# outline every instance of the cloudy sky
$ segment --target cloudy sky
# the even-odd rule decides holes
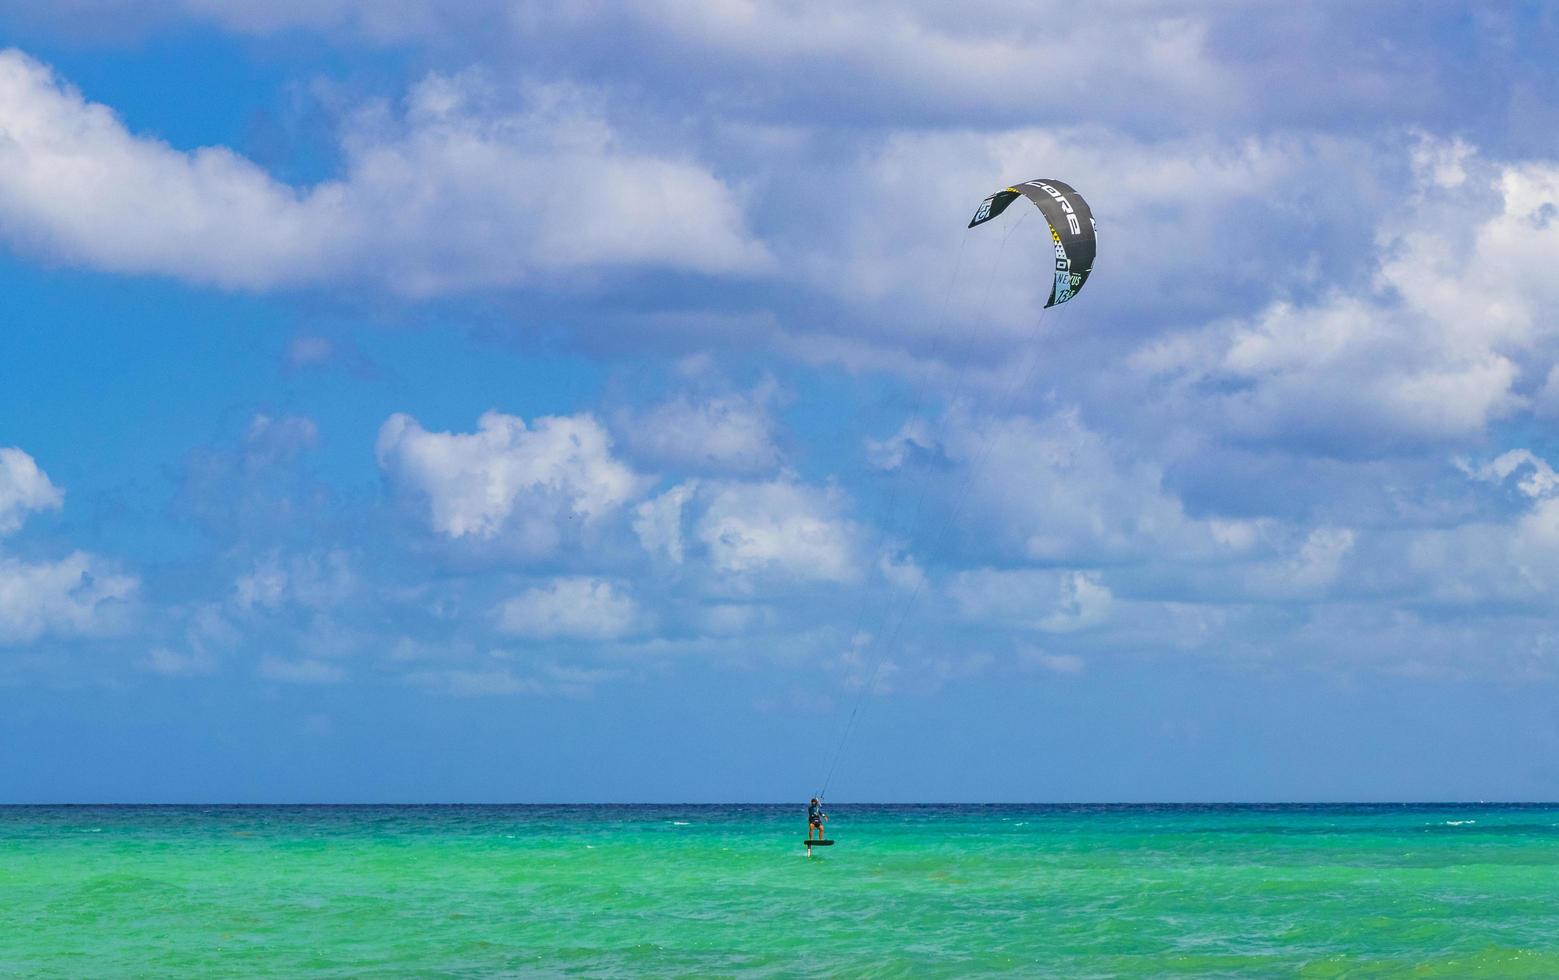
[[[1559,15],[1542,3],[1263,3],[1236,0],[935,2],[266,0],[0,2],[0,801],[793,800],[829,785],[835,800],[1554,799],[1559,794],[1559,72]],[[1045,228],[1031,207],[967,232],[978,200],[1005,184],[1042,175],[1070,181],[1093,203],[1102,242],[1094,276],[1077,301],[1045,313]]]

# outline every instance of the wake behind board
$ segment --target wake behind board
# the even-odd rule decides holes
[[[835,843],[833,840],[825,839],[810,839],[803,842],[809,847],[816,846],[831,846]]]

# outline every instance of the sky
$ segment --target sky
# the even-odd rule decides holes
[[[1545,3],[1018,2],[435,0],[0,0],[0,802],[689,802],[805,800],[961,801],[1555,800],[1559,794],[1559,72],[1559,13]],[[1032,207],[967,230],[984,195],[1034,176],[1071,182],[1098,218],[1100,257],[1082,294],[1046,312],[1048,231]]]

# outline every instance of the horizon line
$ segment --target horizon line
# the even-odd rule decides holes
[[[163,807],[282,808],[421,807],[434,808],[477,807],[500,808],[535,807],[791,807],[805,805],[805,798],[796,800],[699,802],[677,801],[544,801],[540,802],[450,801],[264,801],[254,802],[180,801],[112,802],[104,801],[0,802],[0,808],[48,808]],[[1357,806],[1408,807],[1520,806],[1525,807],[1559,806],[1559,800],[1474,799],[1410,800],[1337,800],[1077,801],[836,801],[830,805],[888,807],[1029,807],[1044,808],[1095,807],[1138,808],[1163,807],[1332,807]]]

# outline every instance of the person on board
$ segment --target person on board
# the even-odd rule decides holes
[[[808,808],[808,840],[812,840],[814,829],[818,840],[825,839],[824,826],[828,817],[823,811],[819,798],[813,797],[810,802]]]

